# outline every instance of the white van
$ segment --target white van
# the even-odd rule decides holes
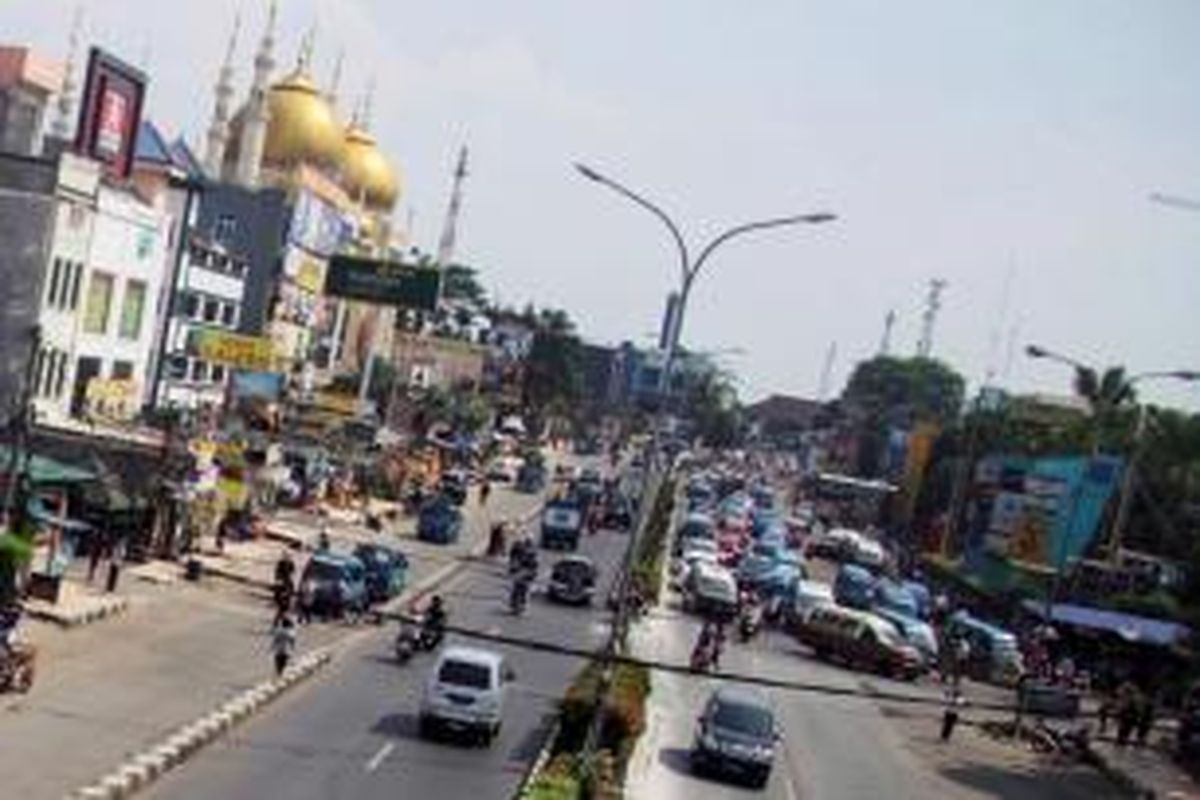
[[[448,647],[440,654],[427,680],[420,708],[419,724],[421,736],[431,736],[441,731],[466,734],[489,744],[500,731],[507,685],[515,677],[500,654],[487,650],[465,647]]]

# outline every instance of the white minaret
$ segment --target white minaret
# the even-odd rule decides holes
[[[468,151],[465,145],[460,148],[457,164],[453,174],[452,191],[446,217],[439,241],[437,255],[437,262],[440,267],[448,266],[453,257],[456,243],[458,222],[461,212],[463,183],[468,174],[467,166],[468,158]]]
[[[205,157],[205,170],[211,179],[220,179],[225,155],[229,132],[230,103],[233,95],[232,79],[233,75],[233,59],[240,27],[240,15],[236,15],[227,47],[224,61],[219,72],[218,81],[215,87],[215,100],[212,121],[207,133]]]
[[[273,54],[274,36],[277,14],[277,0],[270,1],[267,24],[254,61],[254,74],[249,96],[245,121],[243,126],[234,179],[243,186],[254,187],[258,185],[269,120],[269,110],[267,99],[270,77],[275,65]]]
[[[69,36],[69,44],[67,58],[65,63],[62,83],[56,106],[56,114],[51,130],[54,137],[64,140],[71,138],[75,121],[75,100],[76,84],[75,73],[82,19],[82,7],[77,5],[74,11],[71,30]]]
[[[331,108],[336,110],[337,105],[345,53],[345,49],[341,48],[338,52],[334,65],[326,97],[328,103]]]

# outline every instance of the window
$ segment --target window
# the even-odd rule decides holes
[[[190,319],[196,319],[199,312],[199,301],[196,295],[188,293],[182,293],[181,303],[183,315]]]
[[[136,246],[136,257],[140,260],[147,258],[151,253],[153,249],[155,235],[153,229],[145,228],[138,231]]]
[[[193,361],[192,360],[190,374],[191,380],[197,382],[202,382],[206,379],[207,373],[207,363],[198,359]]]
[[[118,330],[118,334],[121,338],[130,339],[137,339],[140,334],[145,307],[147,288],[145,282],[131,280],[127,282]]]
[[[69,310],[74,311],[78,308],[82,280],[83,266],[80,262],[73,265],[73,277],[70,294]]]
[[[223,383],[225,376],[225,369],[224,365],[218,364],[214,364],[211,366],[210,379],[215,383]]]
[[[47,369],[48,365],[52,369],[52,351],[44,348],[38,351],[35,362],[33,378],[33,391],[35,395],[40,396],[47,395],[50,381],[46,379]]]
[[[133,363],[128,361],[122,361],[118,360],[113,363],[111,378],[115,380],[127,380],[133,377]]]
[[[236,306],[231,303],[222,304],[221,313],[221,320],[224,325],[232,328],[235,324]]]
[[[217,219],[214,231],[214,237],[217,242],[225,245],[229,245],[236,234],[236,220],[234,216],[229,214],[222,214]]]
[[[58,360],[53,393],[55,398],[61,397],[64,391],[66,379],[67,357],[66,353],[58,353]]]
[[[100,272],[93,272],[90,278],[84,312],[83,332],[93,334],[102,334],[106,332],[111,305],[114,281],[113,276]]]
[[[167,363],[167,373],[170,378],[176,380],[183,380],[186,378],[188,369],[188,360],[186,356],[172,356]]]
[[[59,287],[64,265],[63,259],[56,257],[53,262],[48,290],[45,302],[46,306],[58,306],[58,301]]]
[[[214,323],[218,320],[220,304],[217,300],[212,299],[208,299],[204,301],[203,320],[208,323]]]
[[[231,259],[230,264],[230,271],[233,276],[239,278],[244,278],[246,271],[246,266],[243,262]]]

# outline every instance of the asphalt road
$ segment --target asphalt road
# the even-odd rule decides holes
[[[728,782],[691,775],[688,756],[694,733],[694,722],[708,695],[720,682],[702,677],[661,673],[655,674],[648,731],[633,759],[628,797],[658,800],[715,800],[719,798],[755,797],[776,800],[812,798],[915,800],[949,796],[948,787],[917,761],[871,699],[769,689],[768,693],[784,733],[770,782],[763,792]],[[912,692],[913,686],[840,669],[809,658],[783,634],[768,631],[747,645],[730,640],[721,662],[721,670],[856,690],[869,685],[881,690]],[[698,622],[669,605],[653,612],[637,633],[638,653],[686,664],[698,631]]]
[[[431,656],[423,653],[401,667],[390,656],[395,626],[391,625],[366,634],[325,673],[238,729],[155,786],[148,796],[160,798],[243,798],[293,800],[340,798],[393,798],[402,790],[408,797],[509,798],[543,742],[559,696],[580,665],[577,659],[500,646],[518,675],[508,695],[502,732],[489,749],[419,739],[416,712]],[[513,617],[507,611],[508,581],[503,564],[474,561],[440,590],[449,605],[452,625],[561,643],[575,647],[599,648],[607,635],[609,615],[600,599],[592,609],[555,606],[536,593],[522,617]],[[603,531],[582,541],[581,552],[593,557],[602,570],[597,597],[601,598],[612,584],[628,535]],[[542,552],[540,585],[556,556]]]

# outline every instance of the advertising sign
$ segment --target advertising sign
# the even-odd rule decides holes
[[[273,349],[271,340],[264,337],[251,336],[213,329],[193,329],[189,335],[188,349],[190,353],[204,360],[217,362],[248,370],[269,370],[273,364]]]
[[[441,273],[438,269],[382,260],[342,255],[335,255],[330,260],[325,282],[325,293],[337,297],[379,304],[430,311],[435,310],[440,292]]]
[[[120,179],[128,178],[132,166],[138,129],[140,125],[147,80],[142,72],[100,49],[92,46],[89,55],[74,148],[82,155],[104,163],[109,174]]]
[[[259,371],[237,370],[232,373],[230,392],[234,399],[260,398],[272,401],[279,399],[283,393],[284,377],[281,373]]]
[[[336,251],[350,235],[350,225],[345,215],[336,208],[306,189],[301,188],[297,193],[289,230],[289,241],[321,256],[328,256]]]

